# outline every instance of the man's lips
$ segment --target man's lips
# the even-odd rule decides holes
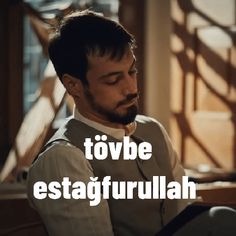
[[[131,99],[119,102],[117,106],[117,107],[124,106],[130,106],[136,103],[138,99],[138,96],[136,96]]]
[[[120,106],[130,106],[136,103],[137,102],[137,98],[135,98],[129,101],[123,102],[125,103],[120,104]]]

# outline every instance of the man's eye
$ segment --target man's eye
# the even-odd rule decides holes
[[[117,78],[104,82],[109,85],[114,85],[118,83],[119,82],[119,78]]]

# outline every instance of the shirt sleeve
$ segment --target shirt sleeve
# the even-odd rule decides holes
[[[79,149],[71,145],[56,144],[49,149],[45,151],[32,166],[30,169],[28,179],[28,196],[30,201],[33,206],[39,213],[45,225],[50,236],[63,236],[67,235],[74,236],[113,236],[112,226],[110,218],[109,206],[107,201],[101,198],[101,202],[96,206],[90,206],[90,199],[86,198],[87,199],[66,199],[62,197],[56,200],[51,199],[48,197],[45,199],[39,200],[34,197],[33,190],[34,183],[38,181],[43,181],[48,184],[49,182],[54,181],[61,183],[64,177],[68,177],[71,182],[81,181],[85,183],[85,186],[90,181],[90,177],[94,177],[92,168],[88,160],[84,156],[83,152]]]

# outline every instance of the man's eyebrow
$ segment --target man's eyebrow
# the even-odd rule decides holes
[[[106,74],[99,76],[98,80],[99,79],[102,79],[116,75],[118,75],[122,73],[122,71],[113,71],[115,72],[110,72]],[[133,68],[136,62],[136,60],[135,57],[130,67],[131,70],[132,66]]]

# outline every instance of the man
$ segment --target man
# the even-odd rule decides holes
[[[59,77],[68,92],[73,98],[76,106],[73,117],[67,121],[63,127],[52,137],[30,169],[28,183],[29,197],[33,205],[39,212],[46,226],[49,235],[81,235],[108,236],[115,235],[124,236],[139,235],[145,236],[154,235],[169,221],[177,214],[178,210],[177,202],[173,200],[142,200],[137,197],[135,190],[133,200],[126,199],[118,200],[112,198],[104,199],[96,206],[89,206],[89,199],[69,199],[61,198],[57,200],[48,199],[38,200],[33,195],[34,182],[41,181],[48,183],[52,181],[62,182],[63,177],[69,177],[71,182],[80,181],[87,183],[91,181],[91,177],[99,177],[100,181],[106,176],[111,176],[112,180],[119,181],[144,181],[151,180],[153,176],[165,176],[168,182],[173,180],[180,181],[184,173],[164,129],[158,122],[151,118],[137,115],[138,105],[137,70],[135,66],[136,60],[133,51],[135,44],[134,38],[119,24],[102,16],[90,11],[84,11],[71,14],[65,18],[49,45],[49,54]],[[148,160],[143,161],[138,158],[134,160],[111,160],[110,153],[105,160],[86,160],[84,142],[89,137],[93,140],[97,134],[107,136],[107,142],[114,142],[121,141],[124,136],[129,136],[132,142],[139,143],[143,141],[149,142],[152,146],[152,157]]]

